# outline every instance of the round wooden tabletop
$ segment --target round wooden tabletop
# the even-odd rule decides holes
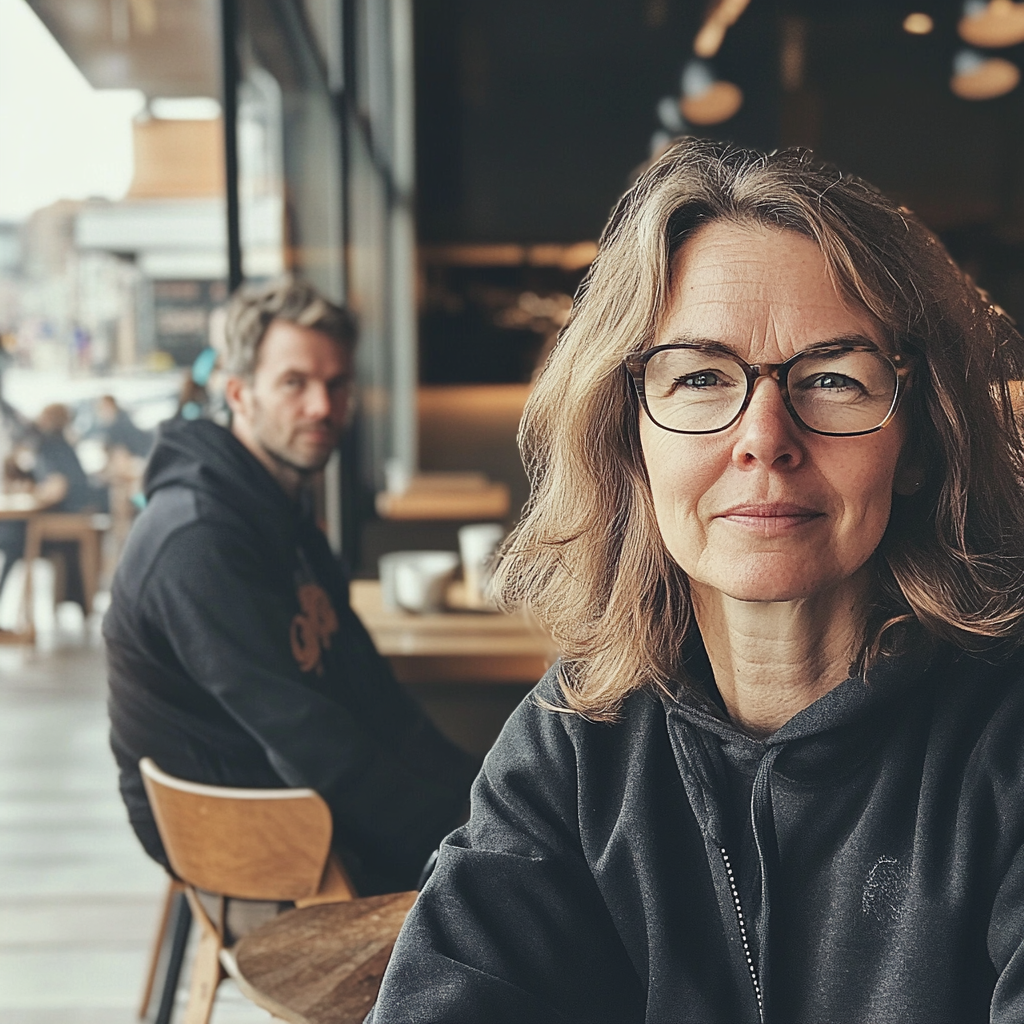
[[[243,938],[233,947],[231,973],[249,999],[281,1018],[296,1024],[359,1024],[373,1005],[397,935],[418,893],[405,892],[287,911]]]

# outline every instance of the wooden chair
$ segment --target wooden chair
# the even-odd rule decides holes
[[[87,616],[91,614],[93,603],[99,584],[102,536],[110,527],[110,515],[93,513],[43,512],[29,519],[26,534],[25,558],[27,569],[27,601],[31,604],[31,568],[35,559],[41,556],[44,543],[48,541],[77,541],[78,557],[84,596],[83,612]],[[60,596],[55,588],[55,602]]]
[[[154,1024],[169,1024],[191,922],[191,914],[184,892],[184,886],[179,880],[170,877],[151,953],[138,1013],[138,1019],[143,1021],[147,1018],[159,975],[163,966],[158,1006]]]
[[[352,900],[356,893],[341,863],[331,850],[332,824],[330,810],[320,796],[310,789],[247,789],[212,786],[184,781],[162,772],[150,758],[140,760],[140,770],[159,833],[173,871],[182,882],[193,914],[202,928],[192,968],[192,979],[184,1024],[208,1024],[219,984],[234,962],[225,950],[227,899],[292,902],[298,907]],[[219,911],[211,916],[196,890],[215,896]]]

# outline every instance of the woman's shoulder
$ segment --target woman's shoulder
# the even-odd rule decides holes
[[[932,742],[948,743],[958,750],[971,750],[977,766],[995,761],[1006,765],[1013,761],[1024,773],[1024,744],[1019,743],[1024,727],[1024,648],[1006,645],[984,651],[972,652],[947,648],[939,650],[929,669],[909,696],[911,707],[917,706],[927,716]]]
[[[935,645],[925,678],[942,679],[950,690],[975,692],[978,696],[987,694],[998,701],[1024,695],[1024,642],[1002,642],[977,651],[964,650],[948,645]]]
[[[665,717],[663,702],[648,688],[640,688],[632,691],[622,700],[609,720],[596,720],[573,710],[565,695],[564,682],[566,674],[564,663],[560,659],[552,665],[519,708],[534,723],[552,724],[556,721],[565,733],[583,739],[629,733],[635,723],[653,717]]]
[[[556,763],[558,773],[581,769],[586,762],[596,760],[612,762],[626,758],[635,747],[665,734],[665,709],[657,696],[646,690],[639,690],[625,697],[613,721],[595,721],[571,709],[564,694],[560,674],[562,665],[557,661],[510,716],[485,762],[493,770],[500,765],[507,771],[526,765],[533,767],[542,762]]]

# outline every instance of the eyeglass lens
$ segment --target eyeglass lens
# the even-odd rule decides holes
[[[897,390],[897,377],[894,367],[880,352],[855,350],[811,352],[791,363],[788,376],[788,390],[793,409],[807,427],[820,432],[840,434],[871,431],[884,423],[891,410]],[[644,383],[648,410],[654,422],[666,429],[687,432],[706,432],[725,428],[737,416],[746,399],[748,384],[744,368],[728,355],[696,348],[671,348],[655,353],[646,363]]]

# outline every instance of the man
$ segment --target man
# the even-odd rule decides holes
[[[113,583],[111,608],[103,625],[109,660],[111,735],[130,821],[148,853],[166,863],[138,770],[139,758],[150,755],[163,770],[193,781],[244,787],[308,786],[322,794],[332,810],[337,848],[362,894],[412,887],[429,853],[462,816],[476,763],[442,737],[395,680],[348,603],[346,582],[309,510],[306,484],[325,464],[343,432],[351,399],[353,327],[348,316],[302,283],[288,280],[235,296],[229,308],[221,359],[231,430],[205,420],[175,419],[162,426],[145,475],[147,506],[133,528]]]

